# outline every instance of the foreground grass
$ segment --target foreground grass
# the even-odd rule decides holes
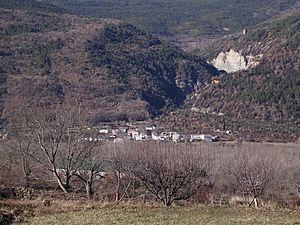
[[[228,225],[236,224],[241,225],[251,225],[256,224],[261,225],[270,224],[275,225],[300,224],[300,212],[280,211],[253,210],[243,208],[211,207],[207,206],[189,207],[174,207],[169,209],[153,207],[131,206],[110,206],[97,209],[85,210],[78,212],[73,212],[40,217],[36,217],[28,224],[35,225],[56,225],[54,224],[63,225],[135,225],[205,225],[209,224],[213,225],[217,224]]]

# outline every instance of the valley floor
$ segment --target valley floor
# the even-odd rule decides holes
[[[52,215],[48,216],[36,217],[28,224],[35,225],[51,225],[55,224],[74,225],[125,225],[129,224],[136,225],[203,225],[211,224],[216,225],[220,224],[225,225],[237,224],[240,225],[252,225],[256,224],[263,225],[270,224],[274,225],[279,224],[285,225],[292,224],[300,224],[300,215],[299,211],[278,210],[280,211],[261,209],[256,210],[247,208],[223,207],[202,206],[188,207],[173,207],[168,209],[159,207],[127,206],[108,206],[94,209],[86,209],[82,211]]]

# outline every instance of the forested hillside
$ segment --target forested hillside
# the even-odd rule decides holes
[[[231,33],[256,24],[269,19],[276,15],[283,12],[288,9],[294,8],[299,0],[254,0],[248,1],[226,0],[132,0],[53,0],[43,0],[43,1],[55,4],[67,9],[76,14],[94,17],[121,19],[138,26],[152,33],[162,35],[179,35],[178,38],[182,39],[186,37],[193,37]]]
[[[216,69],[203,61],[198,57],[191,55],[172,45],[165,43],[130,25],[110,20],[92,20],[69,15],[60,15],[8,10],[1,9],[0,18],[0,36],[1,40],[0,49],[2,80],[3,86],[2,105],[5,117],[15,115],[21,110],[25,111],[33,106],[48,107],[56,103],[64,102],[75,97],[90,110],[94,122],[112,120],[145,119],[181,105],[188,94],[195,90],[196,85],[200,86],[210,80],[212,75],[217,75]]]
[[[0,8],[8,9],[21,10],[25,10],[37,12],[57,13],[61,13],[65,12],[65,10],[57,6],[40,1],[34,0],[1,0],[0,3]]]
[[[228,74],[224,73],[219,77],[204,87],[200,87],[190,99],[186,105],[185,110],[181,110],[169,116],[160,118],[159,123],[170,129],[177,130],[188,130],[194,133],[230,129],[236,132],[241,138],[251,140],[273,140],[273,139],[285,141],[298,138],[300,134],[300,35],[300,12],[295,14],[278,19],[274,21],[257,26],[256,28],[250,29],[246,35],[239,34],[218,39],[204,45],[198,50],[198,54],[202,55],[206,60],[210,61],[214,58],[221,52],[228,52],[231,48],[243,56],[250,56],[257,57],[256,67],[250,69]]]
[[[210,46],[206,46],[199,52],[202,55],[206,54],[209,60],[217,55],[219,51],[227,51],[233,49],[244,55],[250,55],[254,56],[261,55],[258,66],[252,69],[224,76],[220,79],[220,83],[198,90],[198,96],[194,106],[198,108],[205,108],[212,112],[224,114],[242,118],[246,118],[277,121],[279,122],[290,121],[300,122],[300,47],[300,13],[299,13],[262,25],[250,31],[246,35],[236,36],[219,40]],[[220,48],[216,47],[211,50],[211,46],[219,46]]]

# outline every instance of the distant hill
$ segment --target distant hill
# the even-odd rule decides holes
[[[186,53],[173,45],[163,42],[158,39],[131,25],[111,20],[99,20],[82,18],[70,15],[59,15],[0,9],[0,68],[2,87],[2,106],[4,110],[4,117],[8,117],[16,111],[29,109],[33,105],[48,107],[56,103],[62,102],[71,97],[76,95],[94,117],[94,122],[113,120],[133,120],[146,119],[182,105],[187,96],[194,91],[197,86],[203,85],[218,73],[215,68],[205,62],[199,57]]]
[[[192,133],[210,133],[224,136],[225,130],[231,130],[234,135],[228,135],[227,138],[239,138],[248,140],[285,141],[297,140],[300,136],[300,30],[300,13],[295,13],[261,25],[249,30],[246,35],[237,34],[214,40],[198,48],[198,54],[202,55],[207,61],[211,61],[221,52],[233,51],[245,58],[251,56],[256,59],[256,66],[245,70],[228,74],[224,73],[207,85],[196,90],[186,104],[184,109],[178,110],[167,116],[160,117],[157,122],[166,129]]]
[[[0,8],[7,9],[12,9],[17,10],[15,9],[21,10],[25,10],[39,12],[58,13],[63,13],[66,11],[65,10],[57,6],[51,4],[36,0],[1,0],[0,3]]]
[[[245,118],[258,119],[266,121],[270,120],[280,122],[292,121],[300,123],[300,18],[300,12],[295,14],[261,25],[254,29],[250,29],[246,35],[233,36],[217,40],[209,45],[203,46],[198,54],[205,55],[209,61],[221,51],[225,52],[232,49],[244,56],[258,57],[258,66],[248,70],[222,76],[218,82],[198,90],[197,95],[192,101],[194,101],[194,106],[200,110],[208,110],[212,112],[224,114],[233,116],[237,118]]]
[[[297,140],[300,136],[300,12],[295,12],[291,14],[266,23],[261,24],[250,30],[244,36],[241,32],[207,42],[198,48],[198,54],[208,61],[211,61],[218,56],[220,52],[226,53],[230,51],[241,56],[234,59],[238,65],[243,58],[246,62],[251,58],[255,60],[255,65],[248,69],[228,74],[224,73],[205,86],[199,87],[191,96],[183,109],[177,110],[171,114],[158,118],[156,122],[168,130],[175,130],[180,132],[197,133],[209,133],[224,136],[230,139],[234,137],[247,140],[286,141]],[[230,130],[234,133],[228,136],[224,134],[226,130]]]
[[[120,19],[135,25],[155,35],[171,36],[175,36],[178,41],[188,41],[193,42],[198,37],[204,37],[232,33],[257,24],[270,19],[286,11],[299,6],[299,0],[253,0],[249,1],[231,0],[159,0],[128,0],[124,1],[116,0],[43,0],[43,1],[60,6],[76,14],[92,17]]]

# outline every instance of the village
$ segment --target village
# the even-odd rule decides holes
[[[137,123],[127,123],[123,124],[109,124],[99,127],[87,128],[93,131],[93,136],[89,136],[84,138],[85,141],[105,141],[117,143],[122,143],[126,140],[135,141],[151,141],[149,140],[160,142],[197,142],[201,141],[208,142],[215,142],[224,141],[225,139],[220,136],[223,133],[227,136],[232,134],[232,131],[229,130],[223,131],[218,130],[214,132],[221,134],[219,135],[205,134],[185,134],[179,133],[175,131],[166,131],[160,128],[153,124]]]

